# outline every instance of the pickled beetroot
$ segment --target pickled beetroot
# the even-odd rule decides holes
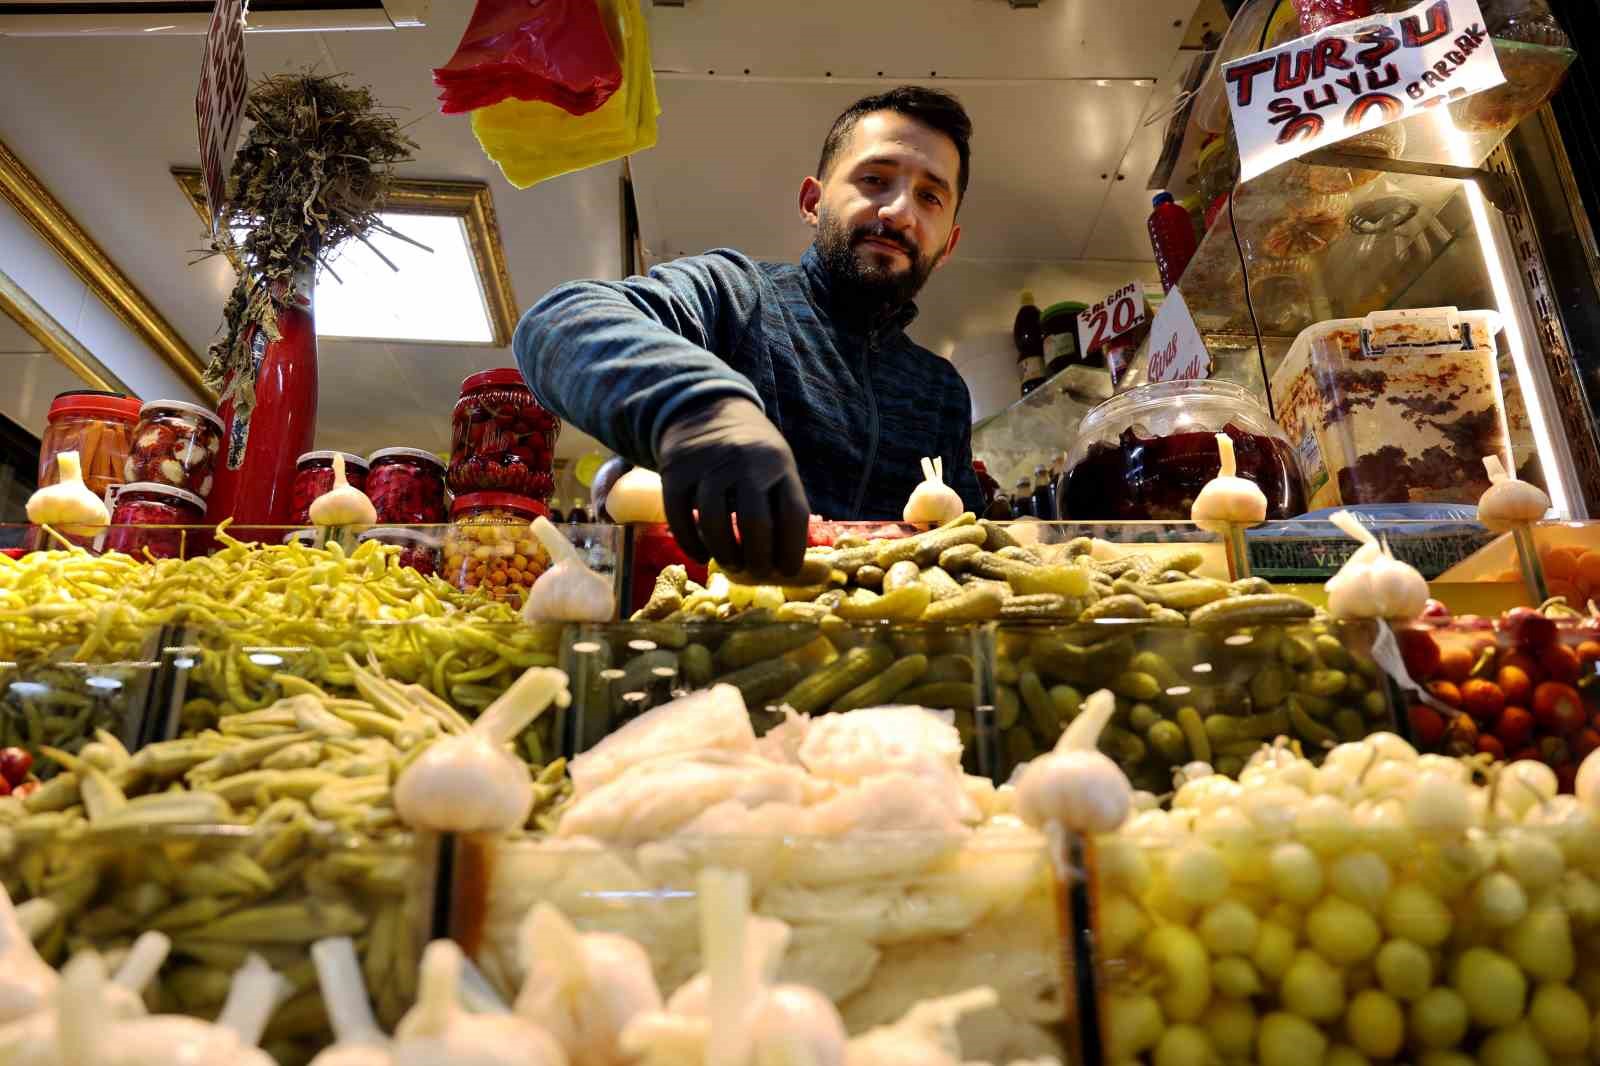
[[[1211,432],[1187,432],[1158,437],[1142,437],[1130,427],[1122,432],[1117,443],[1091,443],[1086,456],[1068,471],[1060,508],[1063,520],[1127,521],[1146,520],[1189,522],[1191,507],[1201,488],[1218,474],[1220,466],[1215,434]],[[1268,519],[1283,519],[1305,512],[1305,500],[1298,469],[1288,445],[1261,434],[1247,432],[1230,422],[1223,428],[1234,441],[1239,475],[1255,482],[1268,498]]]
[[[447,484],[457,494],[491,491],[512,493],[545,502],[554,491],[553,465],[555,448],[561,425],[559,420],[536,402],[516,370],[492,370],[466,378],[452,417],[453,440]]]
[[[293,485],[293,525],[309,524],[309,508],[316,499],[332,489],[334,482],[332,451],[313,451],[300,456]],[[366,490],[368,471],[367,460],[345,452],[346,478],[349,484],[362,491]]]
[[[419,525],[443,523],[446,519],[445,488],[445,465],[438,457],[419,449],[389,448],[374,452],[369,458],[370,466],[364,490],[372,501],[380,523]]]
[[[123,472],[127,482],[159,483],[179,488],[205,499],[212,488],[216,456],[220,448],[222,429],[220,419],[204,408],[180,401],[153,401],[143,406]]]
[[[136,558],[181,558],[185,556],[188,530],[179,527],[202,525],[205,518],[205,503],[198,496],[176,487],[147,482],[125,485],[119,493],[105,544],[106,550],[122,552]]]
[[[397,562],[399,566],[411,568],[424,576],[435,576],[438,571],[439,543],[435,538],[421,531],[398,528],[376,528],[362,534],[359,539],[363,541],[372,540],[399,548]],[[377,473],[375,461],[373,473]]]

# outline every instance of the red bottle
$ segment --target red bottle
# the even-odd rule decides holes
[[[271,341],[254,328],[249,342],[262,352],[255,385],[255,405],[247,417],[241,417],[231,399],[220,406],[218,413],[224,425],[222,460],[216,467],[214,487],[208,501],[208,521],[215,523],[233,516],[233,534],[244,539],[262,539],[268,535],[257,527],[288,525],[293,514],[293,487],[298,457],[311,449],[314,438],[318,395],[317,350],[313,308],[314,275],[310,270],[294,277],[289,305],[276,318],[280,339]]]
[[[1157,264],[1165,291],[1170,291],[1178,282],[1197,248],[1194,223],[1188,211],[1176,202],[1170,193],[1163,191],[1153,198],[1154,208],[1147,223]]]

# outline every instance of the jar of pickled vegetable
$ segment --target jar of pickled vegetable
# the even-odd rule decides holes
[[[309,506],[320,496],[331,490],[334,483],[333,458],[336,453],[330,450],[317,450],[299,456],[293,490],[294,513],[290,521],[296,524],[309,523]],[[368,471],[367,459],[350,453],[343,453],[345,460],[346,478],[349,484],[365,492]]]
[[[445,485],[446,465],[439,457],[425,450],[405,447],[379,449],[368,457],[369,466],[365,490],[374,505],[380,523],[419,525],[444,523],[447,517]]]
[[[452,418],[453,436],[448,485],[456,493],[498,492],[512,493],[546,502],[554,491],[553,462],[561,422],[537,403],[516,369],[495,369],[465,378]]]
[[[452,528],[446,536],[443,551],[443,577],[461,590],[484,589],[492,598],[520,607],[533,583],[551,565],[548,556],[534,537],[529,525],[534,518],[549,515],[545,504],[530,498],[508,493],[484,492],[457,496],[452,506]]]
[[[128,482],[152,482],[174,486],[205,499],[212,488],[215,459],[220,449],[222,422],[214,413],[200,406],[182,401],[160,400],[144,404],[141,409],[131,451],[124,465],[124,474]]]
[[[282,541],[283,545],[297,544],[305,548],[315,548],[318,544],[319,530],[315,528],[293,530],[283,536]]]
[[[156,558],[181,558],[185,556],[186,538],[191,531],[179,527],[203,525],[205,517],[205,503],[198,495],[170,485],[153,482],[134,482],[122,486],[118,493],[111,526],[106,535],[105,548],[143,559],[146,553]]]
[[[422,531],[396,527],[377,527],[362,533],[357,540],[362,543],[371,540],[399,548],[398,564],[410,568],[425,576],[437,575],[440,543],[438,538]]]
[[[59,480],[55,458],[63,451],[78,451],[85,486],[103,498],[108,489],[126,482],[125,470],[141,408],[141,400],[120,393],[92,390],[72,390],[58,395],[49,408],[46,427],[41,444],[38,487],[56,484]]]

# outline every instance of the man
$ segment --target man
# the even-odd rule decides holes
[[[579,282],[556,288],[523,317],[513,341],[518,364],[538,400],[633,462],[661,472],[670,529],[687,555],[759,574],[793,574],[802,562],[810,511],[835,520],[896,519],[921,476],[920,457],[942,456],[946,474],[969,508],[980,508],[981,493],[971,465],[969,392],[953,365],[910,341],[903,331],[917,313],[911,298],[956,248],[961,230],[955,219],[968,185],[970,120],[953,95],[910,85],[863,99],[838,116],[824,144],[816,176],[803,179],[799,200],[801,215],[818,233],[799,265],[757,263],[729,249],[673,261],[624,282]]]

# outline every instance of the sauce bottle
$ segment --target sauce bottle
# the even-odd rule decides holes
[[[1035,516],[1042,520],[1051,521],[1057,519],[1054,484],[1047,466],[1041,464],[1036,466],[1034,474],[1033,509]]]
[[[1178,282],[1197,248],[1197,241],[1194,224],[1189,212],[1177,203],[1169,192],[1160,192],[1153,198],[1154,207],[1147,224],[1156,261],[1165,291],[1170,291]]]
[[[1042,330],[1040,320],[1041,314],[1031,291],[1025,289],[1021,294],[1021,305],[1014,321],[1013,338],[1017,353],[1018,367],[1022,395],[1026,396],[1045,381],[1045,367]]]
[[[589,515],[580,498],[573,498],[567,517],[570,524],[587,524],[591,521]]]
[[[1024,475],[1017,483],[1011,499],[1011,505],[1014,518],[1036,517],[1033,503],[1032,486],[1028,478]]]

